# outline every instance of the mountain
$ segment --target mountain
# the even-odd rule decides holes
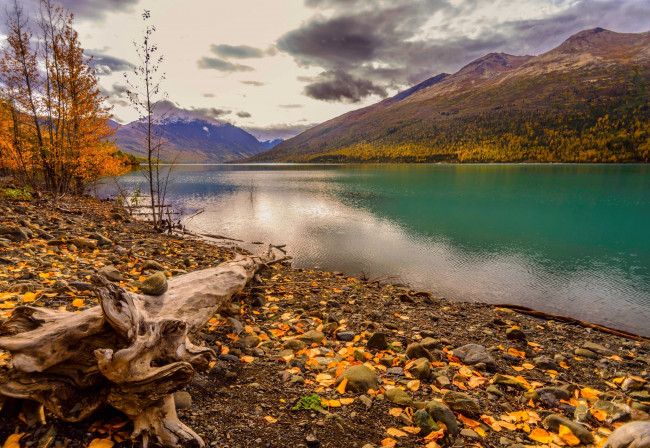
[[[336,117],[247,160],[251,162],[595,162],[649,162],[650,155],[650,33],[620,33],[597,28],[577,33],[552,50],[536,56],[515,56],[502,53],[491,53],[470,63],[453,75],[441,74],[379,103]]]
[[[284,141],[283,139],[271,139],[273,140],[268,140],[260,142],[266,149],[270,149],[276,146]]]
[[[165,143],[161,158],[169,161],[174,160],[179,163],[218,163],[243,159],[254,155],[267,149],[255,137],[243,130],[226,122],[194,115],[184,114],[179,109],[159,120],[160,124],[156,127],[160,132]],[[146,157],[146,128],[143,119],[121,126],[117,127],[115,135],[117,146],[123,151],[139,157]]]

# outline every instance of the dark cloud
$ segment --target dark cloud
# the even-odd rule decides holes
[[[319,123],[312,123],[308,124],[279,124],[262,127],[241,127],[254,136],[260,141],[264,141],[277,139],[281,139],[285,140],[301,133],[317,125]]]
[[[330,74],[339,70],[356,79],[370,82],[375,89],[401,89],[443,72],[453,73],[468,63],[491,52],[505,52],[515,54],[539,54],[556,46],[576,32],[598,26],[621,32],[638,32],[647,30],[650,4],[647,0],[581,0],[553,15],[543,14],[541,1],[539,15],[544,19],[482,22],[472,14],[479,10],[491,7],[493,0],[464,0],[452,2],[448,0],[305,0],[306,6],[330,11],[327,15],[318,15],[298,28],[283,35],[277,42],[277,50],[290,54],[301,66],[320,67]],[[337,83],[330,80],[310,84],[305,90],[307,95],[347,101],[355,97],[354,90],[338,95]],[[421,33],[435,14],[442,23],[432,30],[441,38],[423,39]],[[457,32],[463,25],[472,30],[471,37]],[[312,82],[304,77],[301,81]]]
[[[337,70],[330,72],[325,72],[319,76],[319,80],[306,86],[304,91],[305,95],[318,100],[331,101],[359,102],[362,99],[368,96],[375,95],[382,97],[386,97],[387,93],[385,89],[379,86],[375,85],[370,81],[366,79],[357,79],[341,70]]]
[[[75,15],[75,18],[96,20],[103,19],[107,12],[129,12],[134,11],[138,3],[138,0],[58,0],[55,3],[60,5]],[[32,13],[38,10],[39,4],[38,0],[19,0],[19,4],[23,5],[25,12]],[[0,11],[4,12],[6,7],[13,7],[13,0],[0,0]]]
[[[235,114],[239,117],[244,118],[248,118],[252,116],[250,113],[243,111],[242,111]]]
[[[251,58],[260,58],[264,56],[264,52],[261,50],[253,47],[242,45],[238,46],[224,45],[211,45],[210,50],[219,56],[226,58],[238,58],[242,59]]]
[[[261,86],[265,85],[265,83],[256,81],[240,81],[242,84],[254,86]]]
[[[105,54],[98,50],[85,50],[84,53],[87,57],[93,57],[90,64],[95,70],[99,76],[111,75],[115,71],[125,71],[133,69],[134,65],[128,61]]]
[[[303,107],[305,106],[298,104],[287,104],[283,105],[278,105],[279,108],[290,109],[304,108]]]
[[[168,118],[191,119],[201,119],[209,121],[218,120],[219,118],[232,113],[233,111],[219,108],[203,108],[193,107],[188,109],[182,107],[177,103],[167,100],[159,102],[156,106],[156,115]]]
[[[200,69],[212,69],[225,72],[240,72],[253,71],[254,69],[249,66],[238,64],[234,64],[224,60],[220,59],[207,57],[203,57],[196,63]]]

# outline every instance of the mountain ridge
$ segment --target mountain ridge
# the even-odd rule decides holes
[[[536,56],[515,56],[502,53],[491,53],[471,62],[452,75],[434,77],[391,98],[331,119],[247,160],[251,162],[318,162],[401,161],[405,162],[550,161],[586,162],[647,161],[650,156],[648,88],[650,81],[650,31],[642,33],[618,33],[599,28],[577,32],[555,48]]]

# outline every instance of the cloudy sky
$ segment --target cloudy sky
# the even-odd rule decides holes
[[[166,75],[163,87],[172,102],[194,114],[225,120],[244,128],[261,138],[285,138],[318,123],[377,101],[442,72],[453,73],[469,62],[490,52],[505,52],[513,54],[538,54],[556,46],[575,32],[598,26],[621,32],[641,32],[650,29],[650,1],[646,0],[60,0],[73,14],[83,47],[93,56],[103,89],[109,94],[116,120],[124,123],[139,118],[126,101],[123,73],[137,63],[133,42],[142,39],[144,24],[140,15],[145,8],[151,11],[151,23],[157,28],[154,37],[165,59],[161,66]],[[28,12],[36,11],[36,0],[19,0]],[[12,0],[0,0],[2,10]]]

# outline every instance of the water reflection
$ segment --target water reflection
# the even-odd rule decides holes
[[[189,212],[206,209],[187,224],[194,230],[221,234],[244,240],[286,244],[296,266],[343,271],[350,275],[398,275],[401,281],[452,299],[515,303],[647,334],[650,317],[650,238],[644,226],[650,221],[650,173],[647,167],[559,166],[345,166],[211,166],[181,167],[171,194]]]

